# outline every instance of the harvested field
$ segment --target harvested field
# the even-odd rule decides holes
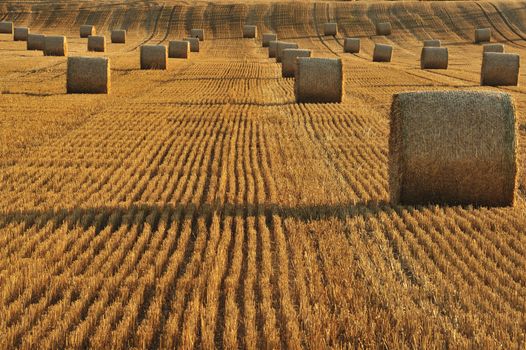
[[[111,58],[111,94],[66,94],[67,59],[26,50],[26,42],[15,42],[10,34],[0,34],[0,335],[0,349],[61,349],[326,348],[456,348],[513,349],[526,347],[526,116],[525,72],[519,74],[519,86],[480,86],[482,46],[473,43],[475,28],[491,28],[491,42],[505,44],[507,53],[526,55],[526,1],[462,2],[235,2],[143,1],[137,2],[6,0],[0,3],[0,19],[45,35],[66,35],[69,55]],[[518,189],[515,206],[501,208],[433,205],[409,206],[389,204],[389,118],[392,95],[403,92],[445,90],[504,91],[513,97],[517,112]],[[275,32],[279,40],[295,43],[319,57],[343,60],[344,103],[295,103],[294,79],[282,79],[280,67],[258,40],[242,40],[242,26],[255,23],[261,33]],[[139,50],[142,45],[164,45],[188,36],[191,28],[204,28],[206,39],[188,60],[169,59],[167,70],[140,70]],[[127,30],[126,44],[108,44],[105,53],[89,52],[78,31],[81,24],[94,24],[97,34],[108,36],[114,28]],[[420,70],[422,41],[436,38],[449,51],[448,70]],[[389,64],[372,63],[374,43],[391,45],[395,53]],[[360,53],[343,54],[345,37],[361,38]],[[338,22],[338,37],[323,36],[323,23]],[[376,36],[375,23],[391,22],[391,36]]]

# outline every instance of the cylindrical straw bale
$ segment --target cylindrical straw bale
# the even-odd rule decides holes
[[[91,35],[96,35],[96,31],[95,26],[91,25],[81,25],[80,28],[80,37],[83,38],[87,38]]]
[[[201,41],[204,41],[205,37],[204,29],[191,29],[190,33],[190,37],[194,38],[198,38],[200,42]]]
[[[441,41],[439,40],[424,40],[423,45],[425,47],[441,47]]]
[[[68,52],[68,47],[67,40],[65,36],[45,36],[44,55],[47,56],[67,56]]]
[[[7,21],[0,21],[0,34],[13,34],[13,30],[14,26],[13,27],[13,22]]]
[[[376,35],[380,35],[385,36],[391,35],[392,31],[392,27],[390,23],[391,22],[382,22],[376,24]]]
[[[25,27],[15,27],[14,30],[14,41],[27,41],[27,38],[30,31],[29,28]]]
[[[312,58],[298,57],[295,78],[295,98],[298,103],[341,103],[343,96],[343,73],[342,60],[329,58]]]
[[[311,50],[301,49],[285,49],[282,53],[282,77],[294,77],[297,65],[297,57],[311,57]]]
[[[504,53],[504,45],[502,44],[487,44],[483,45],[483,53],[492,52],[500,53]]]
[[[106,94],[110,92],[110,62],[108,58],[104,57],[68,57],[67,68],[67,93],[102,93]]]
[[[257,26],[253,25],[244,25],[243,30],[243,38],[256,38],[257,36]]]
[[[360,51],[360,39],[358,38],[345,38],[344,41],[344,52],[349,53],[359,53]]]
[[[287,42],[281,42],[281,41],[277,43],[276,54],[276,60],[277,62],[281,62],[282,54],[283,50],[288,49],[298,49],[298,45],[297,43]]]
[[[325,23],[324,26],[324,35],[327,36],[336,36],[338,32],[338,27],[337,23]]]
[[[189,42],[190,46],[190,51],[193,52],[199,52],[200,50],[200,40],[201,39],[192,37],[190,38],[185,38],[182,40]]]
[[[392,58],[392,54],[393,50],[392,46],[384,44],[375,44],[374,50],[373,53],[373,62],[390,62]]]
[[[279,42],[280,41],[275,40],[271,40],[269,43],[268,50],[269,48],[269,58],[275,58],[276,56],[277,50],[277,46]]]
[[[168,53],[168,57],[171,58],[181,58],[185,59],[188,58],[190,51],[190,44],[188,41],[180,40],[169,41]]]
[[[475,43],[491,42],[491,29],[489,28],[483,28],[481,29],[476,29],[475,32]]]
[[[483,58],[481,72],[481,85],[498,86],[517,86],[518,82],[520,67],[520,57],[518,54],[506,53],[496,53],[491,52],[483,54]]]
[[[106,48],[106,41],[105,36],[101,36],[91,35],[88,38],[88,51],[101,52],[105,52]]]
[[[277,35],[273,33],[264,33],[262,36],[262,46],[264,47],[268,47],[271,40],[272,41],[277,41]]]
[[[513,205],[516,193],[517,173],[517,149],[515,107],[510,95],[501,92],[449,91],[404,92],[393,97],[390,119],[389,156],[389,177],[390,197],[392,204],[417,205],[437,204],[448,205],[505,206]]]
[[[112,30],[111,35],[111,42],[114,43],[122,44],[126,43],[126,30],[120,29],[118,30]]]
[[[27,50],[42,50],[42,52],[45,48],[45,35],[41,34],[34,34],[30,33],[28,34],[27,43]]]
[[[421,69],[447,69],[448,65],[448,49],[444,47],[445,48],[439,47],[423,47],[421,53]]]
[[[168,56],[166,46],[162,45],[142,45],[140,52],[140,63],[141,69],[158,69],[163,70],[167,68],[167,60]]]

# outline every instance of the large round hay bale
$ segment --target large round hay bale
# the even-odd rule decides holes
[[[45,36],[44,53],[45,56],[67,56],[68,50],[67,40],[65,36]]]
[[[337,23],[325,23],[324,26],[324,35],[327,36],[336,36],[338,32],[338,27]]]
[[[344,41],[344,52],[349,53],[359,53],[360,51],[360,38],[345,38]]]
[[[390,23],[391,22],[381,22],[376,24],[376,35],[386,36],[391,35],[392,31],[392,27]]]
[[[140,65],[141,69],[158,69],[163,70],[167,68],[167,62],[168,56],[166,46],[162,45],[142,45],[140,51]]]
[[[190,46],[190,51],[193,52],[199,52],[200,50],[200,39],[191,37],[192,38],[185,38],[182,40],[189,42]]]
[[[489,28],[482,28],[480,29],[476,29],[475,32],[475,43],[491,42],[491,29]]]
[[[295,81],[295,98],[298,103],[340,103],[343,98],[343,68],[341,59],[323,58],[312,58],[298,57],[297,62]]]
[[[68,57],[67,66],[67,93],[110,93],[110,63],[109,58],[103,57]]]
[[[27,38],[30,31],[29,28],[25,27],[15,27],[14,30],[14,41],[27,41]]]
[[[277,46],[279,42],[280,41],[275,40],[271,40],[269,43],[268,50],[269,48],[269,58],[275,58],[276,56],[277,50]]]
[[[13,30],[14,26],[13,27],[13,22],[7,21],[0,21],[0,34],[13,34]]]
[[[201,41],[204,41],[205,37],[205,34],[204,29],[191,29],[190,32],[190,37],[194,38],[198,38],[200,42]]]
[[[88,42],[87,47],[88,45],[88,51],[99,52],[105,52],[106,48],[106,43],[105,36],[101,36],[91,35],[88,38]]]
[[[264,47],[268,47],[271,40],[272,41],[277,41],[277,35],[274,33],[263,33],[262,38],[262,46]]]
[[[373,62],[390,62],[392,58],[392,54],[393,50],[392,46],[384,44],[375,44],[374,50],[373,53]]]
[[[87,38],[91,35],[96,35],[96,31],[95,26],[91,25],[81,25],[80,28],[80,37],[83,38]]]
[[[425,47],[441,47],[441,41],[439,40],[424,40],[423,45]]]
[[[483,53],[492,52],[500,53],[504,53],[504,45],[502,44],[484,44],[483,47]]]
[[[256,38],[257,36],[257,26],[253,25],[244,25],[243,30],[243,38]]]
[[[29,33],[27,39],[27,50],[42,50],[42,52],[45,48],[45,35],[41,34],[37,34]]]
[[[282,77],[294,77],[297,65],[297,57],[311,57],[311,50],[301,49],[285,49],[282,53]]]
[[[459,205],[504,206],[513,205],[516,192],[517,162],[517,150],[515,108],[512,99],[508,94],[497,92],[439,91],[402,93],[394,96],[391,111],[389,146],[389,174],[390,196],[393,204],[419,205],[436,204]]]
[[[287,42],[283,42],[281,41],[277,43],[276,52],[276,62],[280,63],[282,58],[282,54],[283,50],[288,49],[298,49],[298,45],[297,43]]]
[[[122,44],[126,43],[126,30],[120,29],[116,30],[112,30],[111,35],[111,42],[113,43]]]
[[[440,47],[423,47],[421,53],[421,69],[447,69],[448,65],[448,49]]]
[[[185,59],[188,58],[190,51],[190,44],[188,41],[180,40],[176,40],[172,41],[169,41],[168,52],[168,57],[171,58],[181,58]]]
[[[518,54],[506,53],[496,53],[491,52],[483,54],[483,58],[481,72],[481,85],[498,86],[517,86],[518,82],[520,67],[520,57]]]

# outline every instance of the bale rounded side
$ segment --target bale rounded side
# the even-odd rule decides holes
[[[344,52],[349,53],[358,53],[360,52],[360,48],[361,42],[359,38],[345,38],[344,41]]]
[[[184,59],[188,58],[190,51],[190,44],[188,41],[180,40],[169,41],[168,52],[168,57],[171,58],[180,58]]]
[[[276,56],[277,50],[277,46],[279,42],[280,41],[275,40],[271,40],[269,43],[268,50],[269,48],[269,58],[275,58]]]
[[[481,28],[475,30],[475,43],[479,43],[490,42],[491,40],[491,29],[489,28]]]
[[[483,47],[483,53],[492,52],[500,53],[504,53],[504,45],[502,44],[484,44]]]
[[[376,35],[386,36],[391,35],[392,31],[392,27],[390,22],[381,22],[376,24]]]
[[[257,26],[253,25],[244,25],[243,30],[243,38],[257,38]]]
[[[126,34],[127,34],[126,30],[120,29],[116,30],[112,30],[111,35],[111,41],[112,43],[121,44],[125,44],[126,42]]]
[[[440,47],[423,47],[421,53],[421,69],[447,69],[448,65],[448,49]]]
[[[42,34],[37,34],[29,33],[27,39],[26,46],[27,44],[27,50],[38,50],[43,51],[45,48],[45,38],[46,36]]]
[[[44,56],[67,56],[68,52],[68,47],[67,40],[65,36],[46,36],[44,43]]]
[[[204,29],[195,29],[195,28],[190,30],[190,35],[188,35],[192,38],[198,38],[200,42],[205,40],[205,33]]]
[[[519,77],[520,67],[520,57],[518,54],[506,53],[497,53],[489,52],[483,54],[483,58],[481,70],[481,85],[498,86],[517,86]]]
[[[375,44],[374,50],[373,53],[373,62],[390,62],[392,58],[393,47],[389,45],[383,44]]]
[[[298,45],[297,43],[287,42],[281,42],[281,41],[277,43],[276,52],[276,62],[280,63],[282,59],[282,54],[283,50],[288,49],[298,49]]]
[[[162,45],[142,45],[140,51],[140,65],[141,69],[154,69],[165,70],[167,67],[168,52],[167,54],[166,46]]]
[[[282,53],[282,77],[294,77],[297,67],[297,57],[311,57],[313,51],[304,49],[285,49]]]
[[[87,38],[91,35],[96,35],[96,30],[95,26],[91,25],[81,25],[79,29],[80,31],[80,37],[83,38]]]
[[[98,93],[109,94],[110,92],[111,82],[110,60],[106,57],[68,57],[67,66],[67,93]]]
[[[106,41],[105,36],[90,35],[89,37],[88,35],[88,41],[87,45],[88,51],[99,52],[105,52],[106,50]]]
[[[277,41],[277,35],[274,33],[263,33],[262,38],[262,47],[268,47],[271,40],[272,41]]]
[[[13,22],[9,21],[1,21],[0,24],[0,34],[13,34],[13,29],[14,27]]]
[[[30,29],[26,27],[15,27],[14,30],[14,41],[27,41],[28,34],[30,33]]]
[[[295,98],[298,103],[342,103],[344,90],[343,85],[343,68],[341,59],[323,58],[312,58],[298,57],[295,77]]]
[[[336,36],[338,32],[338,27],[337,23],[325,23],[324,26],[324,35],[327,36]]]
[[[200,39],[198,38],[191,37],[189,38],[185,38],[182,40],[189,42],[190,46],[190,51],[193,52],[199,52],[200,50]]]
[[[423,45],[425,47],[441,47],[441,42],[442,41],[433,39],[431,40],[424,40]]]

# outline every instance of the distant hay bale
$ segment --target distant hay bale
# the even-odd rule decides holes
[[[375,44],[374,50],[373,53],[373,62],[390,62],[392,58],[392,54],[393,50],[392,46],[384,44]]]
[[[205,34],[204,29],[191,29],[190,33],[190,37],[194,38],[198,38],[200,42],[205,40]]]
[[[483,28],[481,29],[476,29],[475,32],[475,43],[491,42],[491,29],[489,28]]]
[[[126,43],[126,30],[120,29],[118,30],[112,30],[111,35],[111,42],[113,43],[122,44]]]
[[[200,50],[200,40],[199,38],[195,38],[191,37],[193,38],[185,38],[182,40],[189,42],[190,46],[190,51],[193,52],[199,52]]]
[[[483,54],[483,58],[481,72],[481,85],[498,86],[517,86],[518,82],[520,67],[520,57],[518,54],[506,53],[496,53],[491,52]]]
[[[448,49],[440,47],[423,47],[421,53],[421,69],[447,69],[448,65]]]
[[[105,52],[106,50],[106,41],[105,36],[101,36],[91,35],[88,38],[88,51],[99,52]]]
[[[349,53],[359,53],[360,51],[360,39],[358,38],[345,38],[344,41],[344,52]]]
[[[13,22],[7,21],[1,21],[0,24],[0,34],[13,34]]]
[[[176,40],[172,41],[169,41],[168,52],[168,57],[171,58],[181,58],[185,59],[188,58],[190,51],[190,44],[188,41],[180,40]]]
[[[14,30],[14,41],[27,41],[27,38],[30,31],[29,28],[25,27],[15,27]]]
[[[165,70],[167,67],[167,62],[168,56],[166,46],[162,45],[142,45],[140,52],[140,63],[141,69],[156,69]]]
[[[274,58],[276,57],[277,49],[277,45],[279,41],[275,40],[271,40],[269,43],[268,50],[269,48],[269,58]]]
[[[277,41],[277,35],[273,33],[264,33],[262,36],[262,46],[265,47],[269,47],[270,40],[271,41]]]
[[[297,57],[311,57],[311,50],[299,49],[285,49],[282,53],[282,77],[294,77],[297,65]]]
[[[277,62],[281,62],[281,57],[283,50],[288,49],[298,49],[298,45],[297,43],[287,42],[281,42],[281,41],[277,43],[276,52],[276,60]]]
[[[483,53],[492,52],[500,53],[504,53],[504,45],[502,44],[487,44],[483,45]]]
[[[92,25],[81,25],[80,28],[80,37],[83,38],[87,38],[91,35],[96,35],[96,30],[94,26]]]
[[[44,53],[45,56],[67,56],[68,50],[67,40],[65,36],[45,36]]]
[[[253,25],[244,25],[243,30],[243,38],[256,38],[257,36],[257,26]]]
[[[376,24],[376,35],[386,36],[391,35],[392,31],[392,27],[390,23],[391,22],[382,22]]]
[[[336,36],[338,32],[338,27],[337,23],[325,23],[324,26],[324,35],[327,36]]]
[[[67,93],[101,93],[108,94],[110,91],[110,62],[108,58],[104,57],[68,57],[67,66]]]
[[[45,48],[45,35],[41,34],[37,34],[29,33],[27,39],[27,50],[39,50],[43,51]]]
[[[389,182],[391,202],[395,204],[414,205],[440,204],[453,205],[508,206],[513,205],[516,193],[517,165],[517,148],[515,109],[512,99],[509,95],[501,92],[447,91],[427,91],[402,93],[394,96],[391,111],[389,146]]]
[[[441,47],[441,41],[439,40],[424,40],[424,47]]]
[[[340,103],[343,98],[343,68],[341,59],[323,58],[312,58],[298,57],[295,78],[295,98],[298,103]]]

